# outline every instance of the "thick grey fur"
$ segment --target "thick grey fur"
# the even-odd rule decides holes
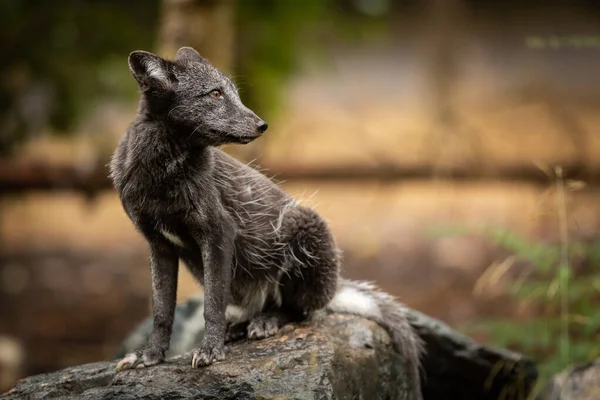
[[[252,340],[274,335],[280,326],[288,321],[304,318],[319,309],[356,313],[375,320],[388,330],[397,350],[404,358],[415,385],[419,385],[420,342],[408,323],[401,305],[390,296],[365,283],[342,280],[339,276],[340,253],[327,224],[315,211],[299,204],[263,174],[231,157],[215,147],[229,143],[248,143],[261,135],[268,126],[255,113],[243,105],[233,82],[192,49],[185,47],[180,49],[172,62],[147,52],[135,51],[129,55],[129,67],[142,92],[138,114],[120,141],[111,161],[110,172],[126,213],[149,245],[153,292],[153,330],[145,347],[127,355],[119,364],[118,369],[154,365],[164,360],[172,330],[177,288],[178,259],[182,260],[196,279],[205,286],[205,333],[202,344],[193,354],[192,367],[204,366],[225,358],[224,343],[243,334]],[[344,287],[366,295],[376,304],[375,312],[334,306],[333,297]]]

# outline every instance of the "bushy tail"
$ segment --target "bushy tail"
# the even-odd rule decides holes
[[[406,363],[409,378],[417,395],[417,400],[422,399],[419,373],[420,369],[420,359],[424,350],[422,342],[409,323],[406,316],[403,305],[392,296],[379,290],[371,283],[341,279],[337,293],[326,309],[330,311],[361,316],[378,323],[387,331],[391,338],[394,349],[402,356]]]

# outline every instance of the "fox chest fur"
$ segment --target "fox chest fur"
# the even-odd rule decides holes
[[[185,238],[190,235],[199,234],[218,218],[219,210],[215,207],[208,207],[209,203],[217,201],[217,191],[208,179],[203,178],[212,167],[212,160],[206,155],[198,156],[178,147],[176,143],[169,143],[169,138],[154,138],[150,144],[144,143],[149,139],[128,133],[113,161],[112,169],[115,176],[115,184],[124,208],[136,227],[144,234],[159,234],[163,231],[167,232],[173,237]],[[204,223],[190,228],[186,223],[193,216]],[[201,232],[192,232],[197,229]]]
[[[125,211],[136,227],[145,236],[161,241],[167,241],[176,246],[179,258],[189,265],[193,265],[196,277],[203,284],[203,263],[202,250],[198,244],[206,234],[218,232],[224,236],[231,236],[234,243],[231,290],[233,303],[243,305],[258,301],[264,303],[272,290],[266,283],[275,281],[285,272],[286,262],[280,232],[286,221],[287,212],[296,206],[296,202],[270,181],[257,172],[217,149],[213,148],[198,152],[180,145],[167,136],[150,138],[130,132],[122,139],[111,166],[116,187]]]

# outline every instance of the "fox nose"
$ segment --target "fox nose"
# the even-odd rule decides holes
[[[267,130],[268,126],[268,124],[264,121],[261,120],[257,125],[257,130],[259,133],[263,133]]]

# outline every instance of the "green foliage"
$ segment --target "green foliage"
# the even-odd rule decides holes
[[[238,51],[235,69],[236,80],[241,88],[242,99],[251,108],[264,115],[275,113],[281,109],[283,92],[286,80],[302,66],[305,59],[319,57],[323,61],[327,61],[325,44],[334,40],[357,42],[375,36],[381,42],[384,19],[362,15],[351,9],[340,7],[340,1],[328,0],[305,0],[299,1],[277,0],[236,0],[236,28],[238,32],[237,43]]]
[[[285,78],[293,72],[297,59],[302,51],[300,47],[303,35],[302,28],[317,20],[325,10],[327,2],[318,0],[307,0],[302,2],[270,0],[266,1],[252,0],[238,0],[236,4],[237,26],[238,31],[237,44],[240,50],[236,62],[236,77],[244,100],[250,107],[264,114],[266,110],[276,110],[281,88]],[[245,86],[251,81],[251,87]]]
[[[4,49],[0,57],[0,153],[11,150],[13,145],[48,127],[55,133],[72,134],[74,124],[102,98],[133,100],[137,90],[126,65],[126,58],[131,49],[152,49],[160,21],[162,0],[105,0],[101,1],[73,0],[0,0],[0,36]],[[360,15],[346,1],[332,0],[237,0],[232,3],[235,8],[236,56],[234,71],[244,102],[264,116],[280,109],[286,80],[308,56],[324,55],[324,43],[331,38],[332,29],[345,40],[359,40],[382,26],[382,19]]]
[[[0,61],[1,80],[0,91],[0,150],[8,151],[12,144],[23,139],[33,131],[49,126],[59,132],[69,129],[78,118],[94,105],[94,100],[106,95],[133,95],[136,91],[134,82],[129,78],[125,60],[132,48],[151,48],[159,10],[159,0],[133,0],[125,2],[118,0],[90,1],[62,0],[30,0],[24,1],[0,0],[0,35],[3,45]]]
[[[499,229],[484,229],[481,233],[519,259],[527,262],[528,279],[523,279],[524,274],[511,278],[507,293],[518,302],[525,302],[536,311],[534,316],[522,321],[490,319],[482,321],[467,328],[470,332],[483,332],[489,335],[495,345],[511,348],[532,356],[539,362],[540,372],[540,385],[554,374],[574,363],[586,361],[600,356],[600,343],[598,336],[600,329],[600,310],[597,306],[600,299],[600,239],[587,243],[578,241],[554,245],[531,241],[513,232]],[[561,246],[565,246],[569,262],[565,264],[561,257]]]

